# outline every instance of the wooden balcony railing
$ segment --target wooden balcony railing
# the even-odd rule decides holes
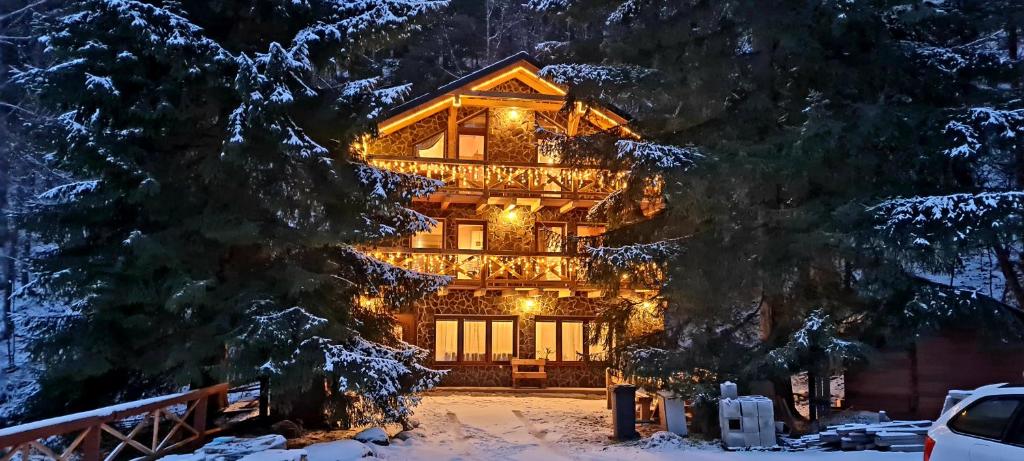
[[[23,461],[49,459],[58,461],[71,460],[93,461],[118,459],[127,448],[136,452],[121,457],[134,458],[140,455],[147,459],[155,459],[219,430],[207,426],[208,406],[211,401],[218,404],[226,402],[227,383],[201,389],[137,401],[0,429],[0,461],[16,460]]]
[[[475,252],[431,252],[403,249],[369,250],[371,256],[384,262],[415,271],[449,276],[453,278],[452,287],[463,288],[569,287],[581,284],[586,281],[582,258],[573,256],[536,254],[532,255],[508,254],[495,254]]]
[[[623,186],[621,178],[617,173],[608,170],[568,167],[556,165],[531,164],[489,163],[443,159],[384,157],[377,156],[367,159],[372,165],[389,170],[418,175],[445,182],[444,192],[496,196],[556,198],[599,200]]]

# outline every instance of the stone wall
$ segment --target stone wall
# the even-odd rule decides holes
[[[470,290],[452,290],[448,295],[427,298],[418,302],[415,307],[416,319],[416,344],[429,351],[432,361],[434,348],[434,315],[490,315],[517,316],[518,341],[516,345],[518,358],[535,358],[535,316],[596,316],[603,308],[603,300],[577,297],[559,298],[550,293],[534,298],[537,302],[529,312],[523,312],[519,297],[504,297],[492,294],[475,298]],[[507,365],[458,365],[430,363],[451,371],[442,384],[453,386],[511,386],[510,369]],[[603,387],[605,363],[580,362],[569,364],[552,364],[548,366],[548,385],[554,387]]]

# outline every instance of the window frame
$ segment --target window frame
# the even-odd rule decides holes
[[[498,361],[492,360],[493,354],[493,332],[492,324],[496,321],[512,321],[512,357],[518,357],[519,349],[519,333],[518,329],[519,323],[519,317],[514,315],[470,315],[448,314],[435,314],[433,321],[435,333],[438,320],[457,320],[457,352],[455,361],[434,361],[435,366],[472,365],[508,365],[512,361]],[[464,361],[464,324],[466,320],[473,321],[486,321],[485,334],[485,340],[486,348],[484,361]],[[437,357],[437,340],[435,336],[432,357]]]
[[[568,128],[561,125],[558,121],[553,118],[548,116],[540,111],[535,111],[535,128],[545,128],[540,120],[543,120],[557,128],[555,131],[560,134],[565,134],[568,132]],[[555,162],[541,162],[541,147],[542,143],[537,139],[535,133],[534,138],[535,149],[534,162],[538,165],[562,165],[561,159]]]
[[[447,152],[448,136],[447,130],[432,133],[429,135],[417,141],[412,142],[410,147],[412,152],[411,153],[413,158],[419,159],[438,160],[444,160],[449,157]],[[441,151],[442,155],[439,157],[428,157],[419,155],[419,150],[418,145],[436,136],[440,136],[441,146],[442,147]]]
[[[435,220],[441,228],[441,246],[438,248],[433,248],[415,247],[413,244],[416,234],[414,234],[408,237],[408,248],[418,250],[443,250],[447,248],[446,236],[447,224],[446,219],[441,217],[430,217]]]
[[[489,140],[488,131],[490,123],[490,110],[484,109],[473,113],[462,119],[457,121],[454,132],[455,139],[454,142],[455,151],[452,158],[462,161],[469,162],[486,162],[489,158]],[[478,159],[466,159],[461,156],[460,147],[461,143],[459,137],[464,134],[474,136],[482,136],[484,141],[482,158]],[[484,124],[483,128],[473,128],[463,127],[464,123],[482,114],[484,118]]]
[[[537,344],[536,324],[539,322],[555,322],[555,343],[556,347],[553,353],[555,360],[548,360],[547,363],[552,364],[571,366],[583,366],[596,363],[607,363],[607,358],[604,360],[591,360],[589,339],[592,332],[593,325],[598,323],[596,317],[592,316],[543,316],[539,315],[534,317],[534,341],[532,349],[536,359],[542,358],[536,356]],[[573,361],[565,361],[561,360],[562,354],[562,321],[576,322],[583,321],[583,343],[582,347],[583,357],[581,360]]]
[[[1009,443],[1008,438],[1011,430],[1020,424],[1024,424],[1024,395],[1008,394],[996,395],[986,396],[972,402],[959,412],[947,421],[946,425],[950,431],[958,435],[971,438],[990,441],[1015,446],[1024,446],[1018,443]],[[1009,417],[1006,425],[998,438],[991,438],[965,432],[954,427],[956,422],[961,417],[961,413],[976,407],[986,402],[996,400],[1013,400],[1018,402],[1017,406]]]
[[[536,253],[546,255],[562,255],[566,254],[566,251],[568,239],[568,223],[564,221],[541,221],[539,220],[535,222],[534,229],[534,245]],[[563,233],[562,238],[563,239],[561,251],[556,252],[542,251],[541,244],[541,235],[543,227],[551,228],[556,227],[560,227]]]
[[[575,224],[573,231],[573,237],[575,240],[575,244],[573,250],[579,253],[583,253],[583,238],[587,238],[602,237],[608,233],[608,226],[604,223],[580,222]],[[603,228],[603,231],[598,235],[581,237],[579,233],[579,227],[590,228]]]
[[[478,254],[487,251],[489,245],[488,224],[487,220],[473,219],[460,219],[455,219],[454,226],[454,249],[460,252],[466,252]],[[479,250],[465,249],[460,248],[459,237],[459,227],[462,225],[482,225],[483,236],[482,249]]]

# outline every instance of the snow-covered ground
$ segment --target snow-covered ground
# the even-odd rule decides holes
[[[725,452],[713,444],[671,441],[659,444],[650,439],[623,444],[613,443],[608,437],[611,432],[610,413],[606,410],[604,398],[591,396],[577,398],[565,396],[463,394],[433,394],[425,396],[415,415],[421,424],[407,441],[393,439],[390,446],[374,446],[375,455],[382,459],[417,461],[422,460],[612,460],[653,461],[686,459],[692,461],[768,460],[901,461],[921,460],[921,453],[845,452],[804,451],[800,452]]]

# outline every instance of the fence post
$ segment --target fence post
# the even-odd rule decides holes
[[[83,461],[100,461],[101,457],[100,447],[101,443],[101,435],[102,431],[99,423],[86,429],[86,434],[82,443]]]
[[[206,430],[208,404],[208,396],[201,396],[196,403],[193,412],[193,427],[201,438],[205,434]]]
[[[261,376],[259,380],[259,396],[258,400],[259,406],[259,418],[265,418],[269,416],[269,392],[270,380],[268,376]]]

